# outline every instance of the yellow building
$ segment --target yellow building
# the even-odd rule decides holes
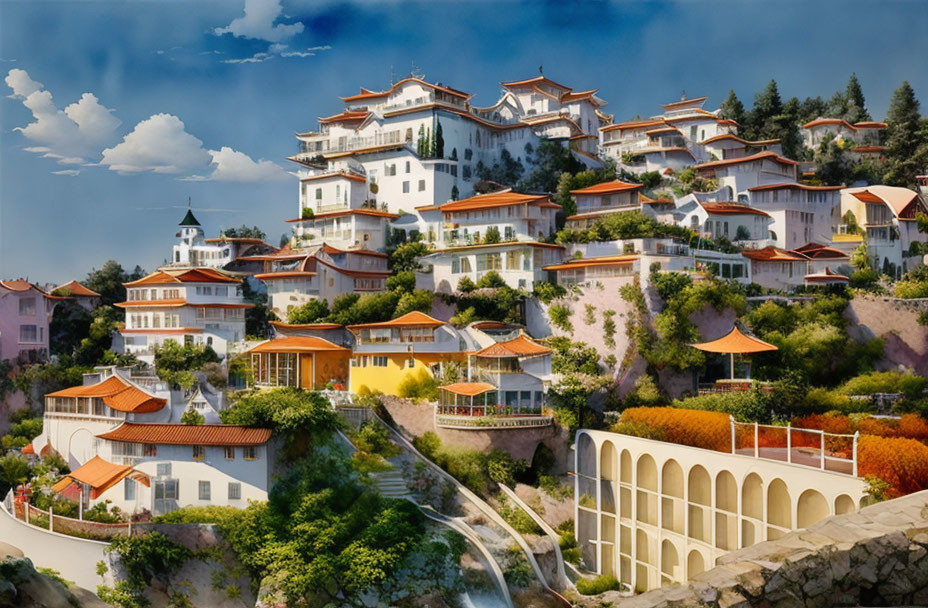
[[[456,330],[446,323],[419,312],[412,312],[391,321],[351,325],[346,328],[355,336],[355,347],[351,362],[349,391],[355,393],[378,391],[386,394],[399,395],[402,383],[409,377],[418,378],[425,374],[431,377],[442,376],[446,365],[453,362],[466,369],[468,349],[466,342]]]

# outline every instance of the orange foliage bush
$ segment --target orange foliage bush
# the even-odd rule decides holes
[[[900,419],[896,420],[891,419],[865,418],[860,421],[858,428],[861,434],[912,439],[924,442],[928,441],[928,423],[920,416],[916,414],[904,414]]]
[[[882,437],[873,435],[865,435],[860,438],[858,448],[858,472],[860,476],[875,476],[890,484],[889,497],[896,497],[928,489],[928,447],[915,439]]]
[[[731,452],[731,429],[729,415],[720,412],[680,409],[665,407],[639,407],[624,410],[616,430],[621,431],[623,424],[632,427],[636,425],[647,427],[658,431],[665,441],[678,444],[724,452]]]
[[[793,427],[819,430],[829,433],[842,434],[854,434],[853,426],[849,417],[841,415],[826,415],[813,414],[809,416],[793,419],[792,424]]]

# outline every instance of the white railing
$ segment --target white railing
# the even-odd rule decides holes
[[[779,461],[854,476],[858,476],[858,455],[859,433],[849,434],[836,434],[814,429],[799,428],[790,426],[779,426],[737,422],[730,416],[731,432],[731,453],[762,459]]]
[[[475,430],[487,430],[509,428],[522,428],[543,427],[551,425],[553,418],[549,416],[532,416],[528,415],[514,416],[491,416],[481,417],[462,415],[435,414],[435,425],[439,427]]]

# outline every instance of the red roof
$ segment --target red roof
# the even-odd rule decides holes
[[[182,270],[160,270],[146,276],[141,279],[123,284],[127,287],[176,283],[241,283],[240,279],[234,278],[212,268],[195,268]]]
[[[505,88],[526,86],[544,83],[568,92],[572,90],[571,88],[557,83],[542,75],[531,78],[514,81],[499,83]]]
[[[849,258],[848,253],[841,250],[816,243],[810,242],[803,246],[792,250],[792,252],[805,256],[811,259],[828,259]]]
[[[700,203],[709,215],[757,215],[767,217],[771,217],[769,214],[761,210],[745,205],[733,203]]]
[[[115,410],[130,413],[149,413],[161,410],[166,405],[166,399],[156,397],[114,375],[99,383],[92,385],[77,386],[46,394],[45,397],[64,398],[102,398],[105,404]]]
[[[839,190],[845,187],[840,185],[836,186],[814,186],[793,182],[788,183],[770,184],[752,187],[748,188],[748,192],[787,189],[796,189],[806,191],[830,191]]]
[[[736,141],[746,146],[756,146],[771,145],[780,141],[780,139],[774,139],[750,141],[729,133],[722,134],[712,137],[701,142],[700,145],[705,145],[719,141],[728,140]]]
[[[268,353],[285,352],[289,353],[298,352],[318,352],[341,351],[349,352],[350,349],[338,346],[327,340],[321,338],[309,336],[287,336],[273,339],[262,343],[252,348],[247,352],[256,353]]]
[[[485,348],[475,353],[477,357],[499,358],[532,356],[548,354],[553,352],[551,349],[532,340],[524,335],[521,335],[516,338],[505,342],[496,343]]]
[[[140,307],[174,307],[191,306],[199,308],[241,309],[253,308],[256,305],[249,303],[193,303],[181,298],[182,299],[143,300],[138,300],[115,303],[114,305],[121,308]]]
[[[68,295],[74,297],[99,297],[100,294],[87,288],[75,280],[69,282],[55,288],[52,292],[67,291],[67,294],[62,293],[61,295]]]
[[[495,386],[489,383],[473,382],[459,382],[441,386],[439,388],[458,395],[465,396],[474,396],[491,391],[496,390]]]
[[[617,179],[607,182],[597,184],[576,190],[569,191],[571,195],[584,195],[605,194],[639,189],[643,187],[643,184],[628,183]]]
[[[112,441],[169,445],[226,446],[255,446],[264,444],[270,439],[271,433],[270,429],[228,425],[145,424],[124,423],[111,431],[97,435],[98,438]]]
[[[386,258],[390,257],[386,254],[365,249],[355,249],[345,250],[336,248],[325,243],[321,249],[326,253],[331,255],[348,254],[364,255],[368,256]]]
[[[357,174],[344,171],[339,171],[337,172],[333,172],[303,177],[299,180],[302,182],[326,179],[337,177],[345,178],[364,183],[367,181],[365,177]]]
[[[683,99],[679,101],[666,104],[662,104],[661,107],[666,110],[671,110],[677,107],[685,107],[691,105],[704,103],[707,99],[707,97],[699,97],[697,98],[687,99]]]
[[[758,250],[743,250],[741,253],[743,257],[757,261],[772,262],[782,262],[805,261],[806,258],[791,252],[771,246],[768,246]]]
[[[350,330],[378,328],[407,327],[440,327],[446,323],[419,311],[412,311],[392,320],[381,322],[369,323],[350,325],[346,327]]]
[[[530,204],[560,209],[560,206],[550,202],[548,195],[538,195],[517,193],[510,190],[496,192],[478,195],[465,199],[449,202],[440,207],[443,212],[467,211],[524,204]]]
[[[714,161],[709,162],[696,165],[693,168],[697,170],[714,168],[719,167],[752,162],[760,160],[769,159],[781,164],[788,165],[798,165],[798,162],[783,157],[771,151],[765,151],[750,156],[738,158]]]

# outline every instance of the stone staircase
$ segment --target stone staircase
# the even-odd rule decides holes
[[[394,498],[403,499],[411,496],[401,470],[395,467],[389,471],[371,474],[371,476],[376,487],[382,496],[389,498]]]

